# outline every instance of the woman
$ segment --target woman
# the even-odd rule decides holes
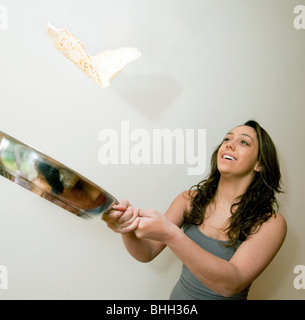
[[[181,277],[172,291],[170,299],[246,299],[249,287],[273,259],[284,241],[286,233],[286,221],[276,210],[277,206],[275,194],[280,192],[280,171],[275,147],[267,132],[255,121],[249,121],[230,131],[212,155],[210,176],[197,185],[177,196],[164,215],[153,210],[133,208],[127,200],[122,200],[119,205],[114,206],[111,212],[103,217],[109,227],[116,232],[121,233],[126,248],[133,257],[142,262],[148,262],[155,258],[167,245],[183,263]]]

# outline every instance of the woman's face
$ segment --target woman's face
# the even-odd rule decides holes
[[[239,126],[230,131],[225,137],[221,146],[218,151],[217,160],[218,169],[221,174],[229,174],[240,177],[245,176],[252,175],[255,171],[259,171],[258,156],[258,141],[256,131],[252,127],[246,126]]]

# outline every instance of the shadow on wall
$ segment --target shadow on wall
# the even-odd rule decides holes
[[[162,112],[172,104],[180,94],[183,87],[172,78],[166,75],[157,73],[151,73],[149,74],[138,74],[132,75],[120,74],[120,81],[116,81],[115,86],[113,86],[114,90],[125,100],[132,106],[139,110],[140,112],[145,114],[150,120],[158,120]]]

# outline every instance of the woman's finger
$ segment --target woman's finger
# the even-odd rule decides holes
[[[130,206],[122,215],[118,221],[118,224],[122,225],[129,224],[132,222],[133,222],[137,215],[134,214],[133,210],[134,209]]]
[[[125,212],[126,211],[128,207],[118,204],[119,205],[113,205],[112,208],[113,210]]]
[[[131,205],[129,201],[126,199],[122,199],[119,201],[119,205],[127,208],[127,207]]]
[[[117,223],[118,221],[124,213],[125,212],[117,211],[112,211],[109,213],[103,214],[101,218],[104,221],[108,223],[108,222],[113,223]]]
[[[119,232],[123,234],[131,232],[137,229],[140,219],[138,216],[131,224],[126,227],[123,227],[116,232]]]

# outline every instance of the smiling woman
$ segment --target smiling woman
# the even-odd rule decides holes
[[[238,186],[247,191],[238,195],[230,205],[230,226],[226,227],[227,236],[231,241],[232,246],[236,245],[238,239],[245,240],[252,232],[257,231],[257,227],[270,218],[274,213],[274,209],[278,207],[275,193],[281,193],[281,174],[276,149],[272,140],[267,132],[255,121],[248,121],[244,125],[237,127],[228,133],[221,144],[217,147],[212,156],[211,163],[211,172],[208,178],[202,181],[196,186],[196,190],[192,202],[192,210],[184,215],[187,222],[201,225],[205,217],[206,208],[212,203],[215,198],[219,184],[228,184],[230,190],[236,181],[236,187]],[[232,157],[234,161],[226,159],[227,155]]]
[[[240,300],[247,299],[249,289],[252,283],[270,263],[282,245],[286,234],[286,221],[276,210],[278,205],[274,194],[281,192],[280,185],[281,176],[275,147],[268,133],[255,121],[250,121],[230,131],[213,153],[211,161],[211,172],[207,178],[183,193],[178,195],[164,215],[154,210],[133,208],[127,200],[122,200],[119,205],[113,207],[111,214],[102,216],[111,229],[122,234],[124,244],[131,255],[141,262],[152,261],[167,245],[183,263],[182,273],[170,296],[173,300],[188,299],[217,300],[221,299]]]
[[[219,149],[217,161],[218,161],[218,169],[220,172],[226,169],[221,169],[229,163],[230,163],[228,170],[228,172],[233,174],[234,172],[231,167],[232,164],[236,167],[241,174],[246,174],[252,172],[253,166],[255,163],[254,171],[258,171],[258,165],[257,158],[258,150],[256,132],[250,127],[246,126],[242,126],[236,128],[228,133],[221,146]],[[235,162],[231,163],[229,162],[233,161]]]

